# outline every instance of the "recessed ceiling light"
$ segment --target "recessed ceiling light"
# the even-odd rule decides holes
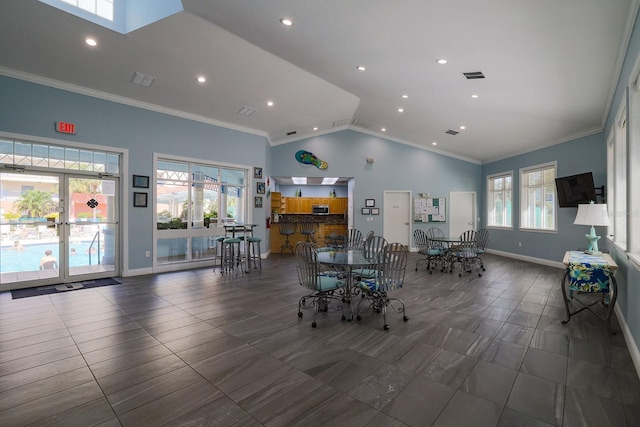
[[[448,61],[445,59],[437,59],[436,61],[437,63],[442,65],[447,64]]]
[[[383,132],[386,132],[386,128],[381,128],[382,133]]]
[[[267,101],[266,105],[270,107],[274,105],[274,102],[272,101]]]
[[[199,83],[203,83],[206,82],[206,78],[203,76],[199,76],[198,75],[197,80]]]
[[[470,95],[470,97],[475,99],[479,98],[479,95],[475,94],[471,94],[473,95]]]
[[[366,69],[367,68],[361,65],[359,66],[357,66],[356,69],[360,71],[365,71]]]
[[[332,185],[336,183],[339,179],[338,177],[324,177],[322,181],[322,185]]]
[[[404,111],[404,109],[402,108],[398,108],[398,110],[396,110],[400,113],[403,113]]]
[[[318,130],[318,127],[314,127],[313,130],[316,131]]]
[[[434,141],[433,143],[432,141],[432,145],[436,146],[437,144],[438,143]]]
[[[459,126],[459,129],[464,130],[466,129],[466,126],[462,125],[463,126]]]
[[[281,18],[280,21],[283,25],[288,26],[292,26],[293,24],[292,20],[288,18]]]
[[[292,177],[292,182],[297,185],[303,185],[307,183],[307,178],[305,177]]]
[[[404,99],[408,99],[410,97],[406,94],[404,94],[400,96]]]
[[[92,47],[98,46],[97,45],[97,41],[95,39],[91,38],[86,38],[85,41],[86,44]]]

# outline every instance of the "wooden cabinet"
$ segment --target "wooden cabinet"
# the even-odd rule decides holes
[[[312,212],[313,198],[306,198],[302,197],[304,198],[299,198],[299,214],[311,214]]]
[[[271,195],[271,204],[272,212],[276,212],[280,213],[281,212],[282,204],[282,200],[281,193],[279,192],[272,192]]]
[[[330,214],[344,214],[347,208],[348,204],[348,198],[329,198],[328,201]]]
[[[300,210],[300,198],[294,197],[287,197],[286,200],[286,214],[298,214]]]

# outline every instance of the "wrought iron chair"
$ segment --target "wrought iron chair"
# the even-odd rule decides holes
[[[482,276],[480,264],[476,250],[476,233],[473,229],[463,232],[459,239],[459,242],[456,247],[453,254],[455,261],[459,263],[459,269],[460,267],[459,276],[461,277],[463,272],[467,272],[470,273],[476,270],[480,278]]]
[[[387,309],[390,307],[394,312],[403,314],[403,321],[408,321],[405,309],[405,303],[400,299],[389,297],[388,293],[393,291],[402,287],[406,270],[407,258],[407,250],[405,246],[399,243],[393,243],[385,246],[383,250],[379,253],[377,267],[378,274],[375,278],[362,280],[357,285],[362,291],[362,298],[358,303],[356,310],[356,318],[359,322],[362,318],[360,313],[365,310],[370,309],[382,314],[383,318],[383,329],[388,331],[389,327],[386,319]],[[362,303],[366,301],[368,303],[367,307],[361,308]],[[401,305],[398,307],[394,306],[394,302]]]
[[[335,277],[328,276],[322,274],[317,258],[317,254],[315,246],[311,243],[301,241],[296,244],[295,252],[296,258],[296,267],[300,285],[310,290],[311,293],[300,298],[299,303],[298,317],[303,318],[302,309],[314,308],[314,315],[312,325],[313,329],[317,326],[316,315],[319,311],[327,312],[333,302],[336,310],[339,309],[342,311],[342,320],[345,321],[346,317],[344,311],[344,306],[339,296],[334,295],[334,291],[346,286],[346,282]]]
[[[429,235],[435,236],[443,232],[439,229],[434,227],[426,231],[417,228],[414,232],[414,242],[418,250],[418,254],[425,256],[426,258],[417,259],[415,269],[417,271],[420,264],[426,263],[430,275],[437,264],[441,264],[441,270],[444,270],[445,266],[445,258],[446,252],[442,241],[431,240]]]
[[[379,255],[388,243],[382,236],[373,236],[372,237],[364,241],[362,250],[365,257],[373,262],[377,262]],[[364,279],[371,279],[376,277],[378,273],[375,265],[369,268],[353,269],[352,274],[356,281]]]
[[[358,230],[354,228],[347,231],[344,245],[346,249],[356,249],[362,247],[363,238],[362,233]]]
[[[489,231],[486,229],[479,229],[476,234],[476,240],[475,249],[477,254],[481,269],[486,272],[481,255],[486,252],[486,247],[488,243],[489,235]]]

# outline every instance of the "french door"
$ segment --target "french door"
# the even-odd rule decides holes
[[[70,173],[12,171],[0,173],[0,290],[5,290],[87,280],[120,275],[119,263],[118,178]]]

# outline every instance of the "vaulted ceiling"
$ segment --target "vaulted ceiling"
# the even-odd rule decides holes
[[[163,111],[266,136],[273,145],[348,128],[380,136],[402,143],[482,163],[602,131],[637,10],[639,0],[396,0],[272,0],[182,0],[184,10],[127,34],[120,34],[34,0],[3,1],[0,7],[0,73]],[[131,84],[136,71],[155,78],[150,87]],[[91,35],[99,44],[90,48],[83,41]],[[467,79],[463,73],[481,73],[484,78]],[[282,25],[281,18],[291,18],[293,26]],[[203,84],[196,81],[198,75],[207,78]]]

